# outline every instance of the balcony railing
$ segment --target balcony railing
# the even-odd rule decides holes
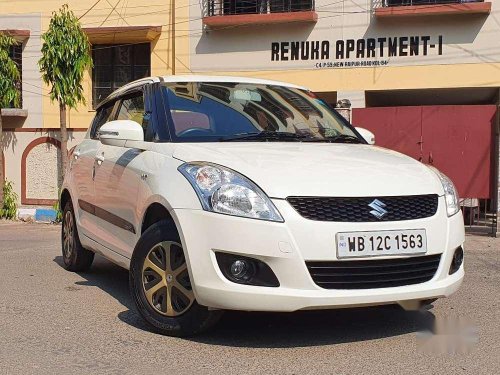
[[[484,2],[484,0],[381,0],[381,6],[385,7],[408,6],[428,5],[433,4],[433,5],[444,4],[463,4]]]
[[[313,11],[315,6],[315,0],[203,0],[203,17],[234,15],[265,14],[279,13],[302,12]]]
[[[470,14],[488,15],[491,10],[491,2],[480,0],[372,0],[372,6],[375,11],[375,17],[380,19],[385,18],[403,17],[424,16],[446,16]]]

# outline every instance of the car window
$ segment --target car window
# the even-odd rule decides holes
[[[171,113],[175,129],[176,136],[177,135],[190,129],[203,129],[210,130],[210,119],[206,114],[198,112],[181,110],[171,110]]]
[[[357,135],[354,129],[336,112],[310,92],[304,89],[274,85],[233,82],[181,82],[181,83],[163,83],[162,91],[171,116],[167,124],[170,130],[170,137],[175,142],[243,141],[246,135],[262,134],[261,140],[279,140],[286,136],[287,141],[352,142],[364,143]],[[256,141],[251,137],[247,137],[248,141]]]
[[[93,123],[93,127],[92,136],[91,138],[96,139],[98,138],[98,132],[101,126],[107,122],[111,120],[111,118],[110,117],[113,111],[114,106],[115,102],[112,102],[100,108],[97,112]]]
[[[136,122],[142,126],[144,121],[144,115],[145,111],[144,106],[144,99],[142,93],[140,93],[122,100],[120,106],[116,120],[130,120]]]
[[[142,126],[143,128],[145,140],[150,140],[147,132],[150,118],[150,114],[145,111],[144,97],[142,93],[137,93],[130,96],[126,97],[121,101],[116,120],[130,120],[135,122]]]

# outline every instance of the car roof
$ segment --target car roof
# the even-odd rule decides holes
[[[184,75],[171,75],[169,76],[156,76],[144,78],[126,84],[113,92],[97,106],[97,109],[107,102],[119,96],[124,93],[148,83],[162,82],[173,83],[200,82],[225,83],[245,83],[254,84],[273,85],[307,90],[307,88],[293,84],[284,82],[254,78],[233,76]]]

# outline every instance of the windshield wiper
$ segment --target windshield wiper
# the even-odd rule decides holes
[[[360,144],[364,142],[357,137],[352,135],[342,134],[336,134],[338,135],[331,136],[327,136],[323,138],[306,139],[308,140],[306,141],[313,142],[320,142],[339,143],[349,143]]]
[[[220,142],[229,141],[245,141],[249,140],[262,141],[299,141],[309,137],[294,133],[283,132],[267,131],[257,132],[240,133],[224,138],[220,138]]]

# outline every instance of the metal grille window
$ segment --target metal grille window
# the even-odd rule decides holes
[[[382,5],[386,7],[403,6],[423,5],[436,4],[446,4],[474,2],[481,2],[484,0],[384,0]]]
[[[284,12],[307,11],[314,10],[314,0],[232,0],[204,0],[205,15],[209,16],[222,15],[249,14],[255,14],[278,13]]]
[[[19,81],[15,83],[20,93],[20,97],[19,108],[22,108],[22,45],[20,44],[16,44],[18,45],[11,46],[9,53],[10,58],[12,59],[17,66],[19,71],[20,77]],[[14,107],[14,103],[11,103],[10,107]]]
[[[92,80],[93,86],[93,93],[92,102],[94,108],[113,91],[127,83],[150,75],[151,57],[150,43],[141,43],[143,44],[123,45],[93,45],[93,60],[94,64]]]

